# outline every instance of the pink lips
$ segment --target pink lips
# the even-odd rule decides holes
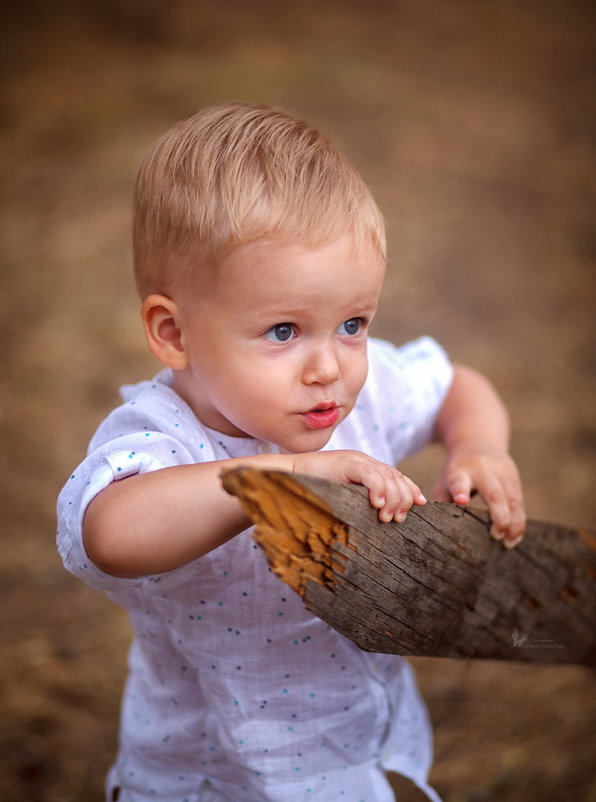
[[[301,413],[302,417],[312,429],[324,429],[335,425],[339,417],[340,412],[339,407],[334,405],[323,408],[314,408],[305,413]]]

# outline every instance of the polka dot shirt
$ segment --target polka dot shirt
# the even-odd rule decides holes
[[[426,783],[432,752],[429,722],[409,664],[398,656],[367,654],[306,610],[300,598],[273,574],[248,530],[209,554],[175,571],[136,579],[115,578],[102,573],[88,558],[82,545],[82,518],[91,499],[110,483],[134,474],[164,467],[254,454],[269,447],[253,439],[228,437],[203,426],[172,388],[172,375],[166,369],[153,380],[122,388],[124,402],[103,421],[90,444],[87,457],[67,481],[58,501],[58,548],[67,569],[127,609],[134,634],[122,707],[120,750],[108,779],[108,800],[118,787],[119,802],[305,802],[388,802],[394,798],[383,770],[401,771],[437,802],[438,796]],[[430,442],[436,417],[451,382],[452,369],[444,353],[432,339],[424,338],[398,348],[377,339],[369,342],[369,375],[353,412],[334,432],[327,449],[358,449],[393,464]]]

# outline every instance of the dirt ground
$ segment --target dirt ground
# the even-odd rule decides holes
[[[234,98],[282,106],[316,123],[342,146],[366,177],[387,217],[392,265],[375,333],[399,343],[424,332],[437,337],[456,359],[479,367],[495,381],[513,414],[513,450],[523,474],[529,514],[537,518],[595,527],[595,448],[594,101],[595,14],[589,1],[453,0],[336,0],[275,3],[270,0],[169,0],[42,3],[37,0],[2,11],[0,138],[1,259],[0,332],[2,339],[0,402],[2,545],[0,555],[0,796],[3,802],[95,802],[101,800],[104,774],[115,752],[118,708],[129,636],[124,613],[65,572],[54,550],[55,499],[101,417],[117,402],[118,385],[146,377],[157,369],[144,345],[130,272],[130,194],[136,169],[145,147],[174,121],[211,102]],[[596,798],[596,696],[593,671],[584,668],[416,659],[419,678],[434,722],[436,758],[431,780],[447,802],[594,802]],[[441,456],[433,450],[407,467],[428,488]],[[418,798],[404,788],[401,801]]]

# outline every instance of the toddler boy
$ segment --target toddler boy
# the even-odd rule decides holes
[[[209,108],[176,126],[153,145],[142,164],[135,188],[134,225],[135,270],[147,343],[165,368],[153,380],[122,388],[124,403],[109,415],[92,438],[86,458],[63,488],[58,504],[58,545],[66,567],[128,610],[134,634],[122,711],[120,752],[108,778],[107,799],[123,802],[302,802],[309,799],[384,802],[394,799],[384,770],[403,772],[436,801],[427,781],[431,752],[429,724],[408,663],[396,656],[365,654],[306,610],[299,598],[273,574],[251,536],[241,505],[221,487],[220,471],[240,465],[286,470],[364,485],[381,521],[402,520],[411,506],[426,503],[418,486],[393,466],[435,438],[445,445],[446,461],[434,491],[437,498],[467,504],[473,491],[480,492],[491,509],[493,536],[512,546],[521,539],[525,522],[518,472],[508,453],[508,417],[492,386],[474,370],[450,364],[441,348],[428,337],[400,347],[366,337],[378,304],[386,265],[383,217],[358,173],[324,137],[301,121],[284,113],[238,103]]]

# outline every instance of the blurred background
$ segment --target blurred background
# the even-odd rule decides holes
[[[55,499],[103,415],[118,402],[118,385],[148,377],[158,370],[144,343],[130,269],[130,199],[135,172],[146,147],[174,122],[215,101],[238,99],[282,107],[309,120],[334,139],[363,173],[387,218],[391,266],[375,333],[398,343],[427,332],[437,338],[453,356],[484,371],[500,389],[513,417],[513,450],[524,478],[528,511],[535,518],[594,527],[595,431],[594,106],[595,6],[587,0],[366,0],[275,2],[271,0],[87,0],[29,1],[2,8],[0,50],[1,277],[0,298],[0,468],[2,472],[0,579],[0,798],[5,802],[94,802],[102,799],[103,777],[116,749],[118,710],[129,638],[126,616],[102,596],[65,573],[54,549]],[[594,802],[596,798],[595,674],[590,669],[414,659],[435,727],[434,784],[447,802]],[[406,466],[428,491],[441,460],[433,450]],[[401,801],[418,799],[412,790],[396,782]]]

